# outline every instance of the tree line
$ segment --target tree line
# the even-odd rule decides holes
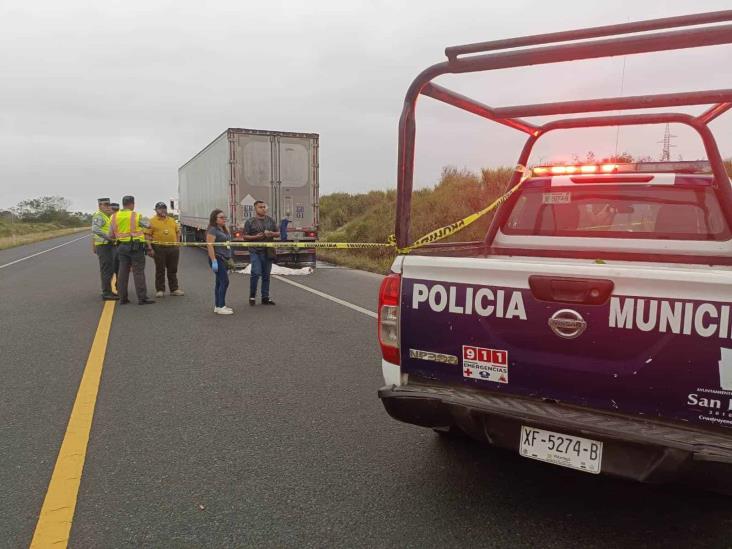
[[[80,227],[91,223],[91,214],[78,211],[70,211],[71,201],[61,196],[44,196],[21,201],[17,205],[6,210],[0,210],[0,219],[6,222],[33,223],[49,223],[64,227]]]

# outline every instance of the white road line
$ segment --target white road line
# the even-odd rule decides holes
[[[16,260],[6,264],[0,265],[0,269],[7,267],[26,260],[37,256],[54,250],[67,245],[89,237],[88,234],[81,237],[64,243],[56,246]]]
[[[378,315],[374,312],[338,298],[312,288],[290,280],[280,276],[274,276],[276,279],[302,289],[334,302],[352,309],[373,318],[378,318]]]

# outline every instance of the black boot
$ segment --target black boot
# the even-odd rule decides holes
[[[267,297],[268,298],[262,298],[261,303],[264,305],[275,305],[275,302],[271,300],[271,299]]]

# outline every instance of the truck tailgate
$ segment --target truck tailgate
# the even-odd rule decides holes
[[[515,257],[465,258],[406,256],[403,261],[400,318],[401,370],[412,377],[493,392],[532,397],[636,416],[646,416],[714,428],[732,429],[732,350],[730,312],[732,297],[732,272],[727,268],[644,263],[597,263],[586,260],[519,258]]]

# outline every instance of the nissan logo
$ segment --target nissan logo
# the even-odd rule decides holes
[[[548,320],[548,325],[555,334],[563,338],[570,339],[579,337],[586,330],[587,323],[579,313],[570,309],[563,309],[555,312]]]

